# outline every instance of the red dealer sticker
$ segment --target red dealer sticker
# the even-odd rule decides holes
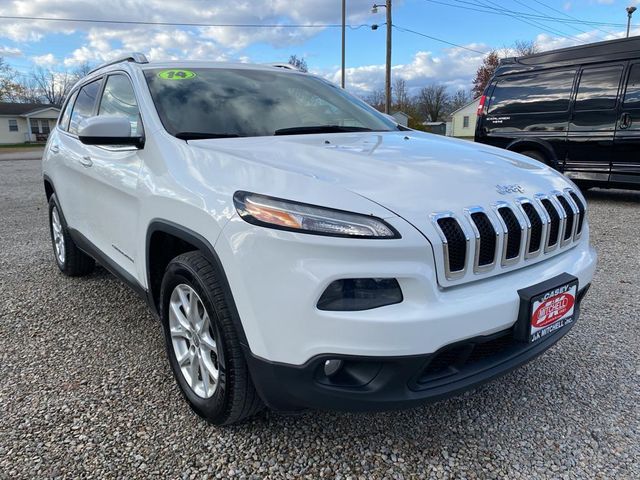
[[[530,341],[533,342],[538,340],[572,322],[574,314],[577,291],[577,283],[571,283],[557,288],[537,297],[532,303],[531,326],[531,332]]]

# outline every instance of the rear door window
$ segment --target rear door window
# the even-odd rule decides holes
[[[82,87],[78,93],[72,112],[68,131],[73,134],[78,135],[79,123],[83,120],[92,116],[94,112],[97,98],[100,90],[101,80],[97,80]]]
[[[626,91],[624,99],[624,108],[640,108],[640,64],[633,64],[631,67],[627,84]]]
[[[577,92],[574,111],[612,110],[616,107],[619,85],[623,70],[622,65],[608,67],[595,67],[583,69]]]
[[[498,81],[492,93],[488,113],[496,115],[506,115],[526,113],[559,112],[568,111],[571,93],[576,70],[559,71],[533,73],[514,75],[503,78]]]

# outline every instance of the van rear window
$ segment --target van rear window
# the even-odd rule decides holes
[[[488,113],[501,115],[506,114],[520,114],[546,112],[559,112],[568,111],[571,93],[576,70],[564,70],[566,71],[543,72],[515,75],[502,78],[498,81],[491,95]]]

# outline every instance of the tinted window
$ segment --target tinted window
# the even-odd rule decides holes
[[[93,115],[94,108],[99,91],[101,81],[97,80],[81,88],[78,94],[72,111],[69,128],[69,133],[77,134],[80,122],[85,119]]]
[[[146,70],[145,75],[152,97],[164,127],[173,135],[187,132],[202,135],[258,136],[273,135],[279,130],[300,127],[308,127],[332,125],[347,128],[380,131],[396,130],[396,126],[375,110],[338,87],[313,76],[284,71],[237,69],[198,68],[190,70]]]
[[[133,88],[128,78],[123,75],[113,75],[108,77],[101,100],[99,111],[99,115],[110,116],[123,116],[129,119],[131,126],[131,136],[138,136],[138,130],[139,112]]]
[[[626,93],[624,99],[624,106],[630,108],[640,108],[640,64],[634,64],[631,68],[627,84],[627,88]]]
[[[507,77],[499,80],[491,96],[489,114],[504,114],[550,112],[560,112],[568,110],[573,81],[575,76],[575,70],[567,71],[534,73]]]
[[[77,94],[75,91],[67,103],[59,121],[60,128],[65,131],[67,131],[69,125],[69,121],[73,107]]]
[[[619,84],[623,69],[621,65],[613,67],[589,68],[583,69],[577,93],[575,107],[575,111],[594,110],[606,110],[615,108],[616,104]]]

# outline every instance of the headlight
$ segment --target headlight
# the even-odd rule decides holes
[[[400,234],[391,226],[381,219],[371,216],[311,205],[242,191],[234,193],[234,201],[236,209],[241,217],[249,223],[266,227],[311,234],[342,237],[352,237],[372,239],[381,239],[400,238]]]

